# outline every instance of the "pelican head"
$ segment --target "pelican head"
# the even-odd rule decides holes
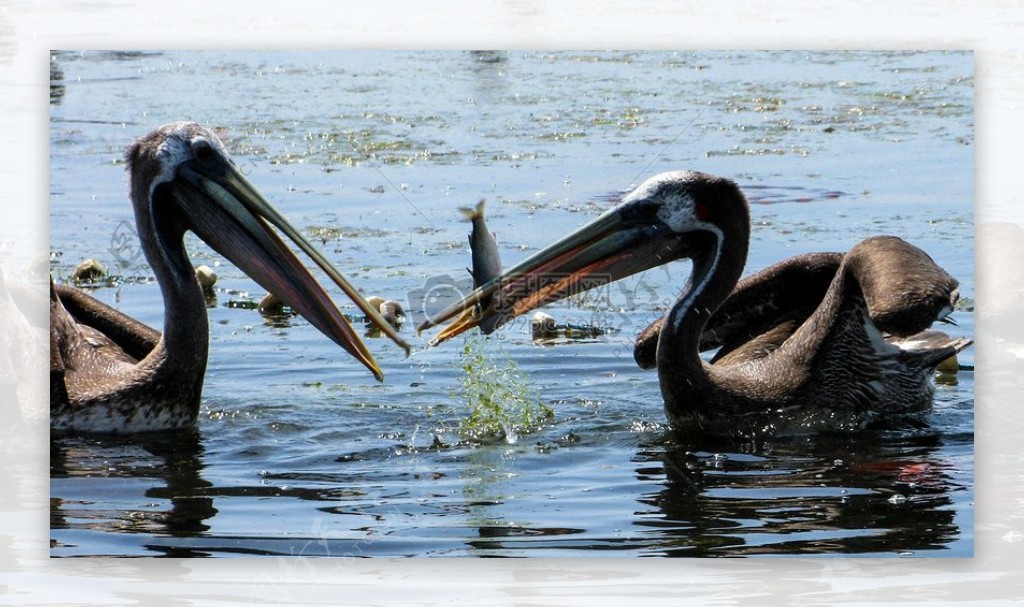
[[[147,257],[162,283],[196,282],[193,271],[181,244],[185,232],[190,231],[232,262],[264,288],[287,301],[316,328],[341,346],[370,370],[379,381],[383,378],[380,368],[349,322],[333,303],[324,290],[271,227],[275,227],[311,258],[353,301],[373,323],[409,352],[410,348],[348,282],[246,179],[228,155],[222,143],[213,132],[194,122],[178,122],[162,126],[135,142],[126,153],[139,236]]]

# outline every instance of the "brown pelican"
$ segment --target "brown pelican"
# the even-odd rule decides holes
[[[798,255],[784,260],[739,281],[727,299],[709,318],[699,339],[700,352],[719,348],[710,363],[722,361],[727,357],[743,359],[752,357],[756,351],[778,347],[810,316],[822,301],[843,260],[843,254],[835,252],[821,252]],[[947,317],[959,297],[957,281],[916,248],[895,237],[876,237],[859,244],[865,256],[869,256],[873,280],[889,282],[865,290],[866,304],[872,321],[891,343],[899,342],[943,339],[941,332],[923,333],[934,321],[948,322]],[[661,316],[638,335],[634,351],[635,361],[644,369],[655,368],[657,345],[665,319]],[[910,263],[913,269],[895,267],[897,263]]]
[[[448,338],[496,315],[499,324],[542,305],[683,257],[692,260],[693,270],[684,291],[665,316],[656,341],[655,360],[668,418],[677,427],[693,422],[706,427],[755,430],[823,423],[829,428],[855,428],[882,417],[907,415],[927,408],[933,388],[931,378],[937,364],[972,343],[969,339],[935,338],[886,342],[882,330],[905,336],[928,326],[954,303],[957,284],[922,251],[895,237],[878,237],[861,242],[844,255],[819,253],[761,273],[761,280],[748,281],[729,302],[746,260],[750,229],[748,205],[739,188],[730,180],[695,172],[683,171],[661,174],[640,185],[615,208],[513,268],[420,326],[420,330],[442,323],[490,296],[490,303],[480,315],[464,316],[441,332]],[[702,338],[706,344],[720,343],[727,348],[714,364],[704,363],[699,354]],[[801,294],[803,282],[789,284],[786,277],[806,278],[811,296]],[[715,326],[708,323],[719,310]]]
[[[204,296],[184,247],[183,236],[189,229],[267,289],[284,297],[314,326],[350,353],[382,380],[382,371],[349,323],[315,279],[270,226],[276,226],[325,271],[379,328],[409,351],[409,347],[339,273],[249,183],[232,162],[214,133],[191,121],[164,125],[138,140],[126,152],[132,200],[141,247],[161,287],[165,308],[163,335],[75,289],[51,283],[50,300],[51,396],[51,428],[100,432],[132,432],[162,430],[192,425],[197,417],[208,352],[209,329]]]

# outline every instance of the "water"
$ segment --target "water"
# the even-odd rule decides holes
[[[604,210],[611,195],[664,170],[691,168],[734,178],[752,201],[753,232],[747,273],[799,252],[846,249],[869,234],[896,233],[923,248],[960,281],[962,296],[973,301],[973,61],[970,53],[491,53],[92,53],[55,53],[51,71],[51,273],[61,279],[86,257],[98,258],[118,278],[93,293],[156,328],[163,322],[159,291],[131,239],[121,152],[132,139],[165,122],[191,118],[218,129],[248,178],[354,282],[367,292],[403,301],[413,313],[437,305],[433,288],[467,280],[469,225],[456,210],[483,198],[506,265],[515,263]],[[747,441],[674,435],[665,425],[656,375],[634,366],[631,339],[674,299],[690,268],[682,261],[547,309],[559,322],[608,328],[603,335],[539,345],[531,341],[525,319],[474,345],[499,367],[513,360],[536,398],[554,412],[540,429],[506,440],[465,441],[458,428],[470,411],[461,397],[463,339],[430,350],[408,323],[402,333],[418,346],[412,358],[385,339],[367,339],[387,377],[383,386],[301,318],[267,319],[242,306],[264,295],[258,286],[195,238],[188,239],[194,263],[214,266],[221,277],[211,307],[211,353],[197,430],[131,438],[64,437],[51,441],[51,555],[552,556],[697,556],[746,555],[969,556],[973,554],[973,371],[961,371],[955,385],[939,385],[927,427],[918,431],[776,437]],[[954,333],[973,335],[973,310],[956,311]],[[973,348],[959,362],[973,370]],[[347,314],[356,309],[335,293]]]

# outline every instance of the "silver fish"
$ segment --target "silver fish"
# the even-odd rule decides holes
[[[459,209],[468,220],[472,221],[472,230],[468,238],[472,254],[472,268],[470,272],[473,277],[474,289],[478,288],[501,274],[502,270],[500,255],[495,237],[487,228],[484,216],[485,200],[481,199],[474,208],[464,207]],[[493,332],[497,323],[497,318],[485,320],[479,327],[483,334],[487,335]]]
[[[485,200],[481,199],[474,208],[463,207],[459,209],[472,223],[472,231],[468,238],[472,253],[472,268],[471,273],[474,280],[474,289],[478,288],[497,276],[501,274],[502,266],[495,236],[487,228],[484,217]]]

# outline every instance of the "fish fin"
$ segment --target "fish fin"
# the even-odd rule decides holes
[[[477,204],[475,208],[464,207],[460,207],[459,211],[464,215],[466,219],[472,220],[478,217],[482,217],[484,212],[485,203],[485,199],[481,199]]]

